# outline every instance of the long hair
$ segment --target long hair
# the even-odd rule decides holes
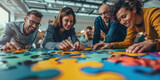
[[[141,0],[116,0],[116,1],[113,7],[112,18],[116,21],[118,21],[116,15],[116,14],[120,8],[124,7],[124,9],[125,7],[127,11],[128,10],[132,11],[134,7],[137,9],[136,13],[139,14],[140,14],[141,9],[142,11],[143,4]]]
[[[73,14],[73,23],[72,28],[76,22],[76,17],[74,12],[72,8],[68,7],[65,7],[61,9],[53,23],[53,27],[62,27],[62,18],[65,16],[67,16],[71,14],[72,16]]]

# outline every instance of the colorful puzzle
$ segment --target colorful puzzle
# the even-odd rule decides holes
[[[160,59],[159,52],[134,53],[127,53],[126,54],[125,49],[112,49],[98,50],[92,51],[92,49],[91,48],[87,48],[83,51],[69,51],[55,50],[39,49],[35,49],[16,51],[9,51],[6,53],[2,51],[0,51],[0,76],[1,74],[0,80],[33,80],[64,80],[137,80],[160,80]]]
[[[52,59],[44,61],[38,63],[33,66],[32,65],[32,70],[34,71],[38,71],[50,69],[56,69],[61,71],[61,73],[58,77],[53,79],[54,80],[124,80],[125,78],[119,74],[111,72],[108,71],[108,72],[99,73],[94,75],[91,75],[81,71],[82,68],[85,67],[90,67],[99,68],[103,66],[100,62],[88,61],[90,62],[81,63],[77,63],[77,60],[75,59],[63,59],[59,62],[61,63],[57,63],[56,59]]]

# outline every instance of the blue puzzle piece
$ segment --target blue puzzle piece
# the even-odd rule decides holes
[[[53,78],[59,75],[61,73],[57,70],[53,69],[40,71],[32,71],[31,72],[30,67],[26,66],[19,66],[16,68],[5,70],[0,70],[0,76],[1,74],[0,80],[17,80],[32,79],[36,79],[34,78],[39,79],[46,79]]]
[[[160,59],[160,57],[159,56],[151,55],[147,54],[147,55],[142,56],[142,58],[148,58],[152,60],[156,59]]]
[[[122,66],[119,62],[118,64],[105,61],[103,62],[104,66],[101,68],[95,68],[89,67],[85,67],[81,70],[84,71],[86,73],[92,74],[96,74],[102,72],[108,71],[111,72],[115,72],[120,74],[126,78],[126,80],[160,80],[160,76],[159,76],[160,74],[159,73],[151,75],[147,73],[152,73],[153,71],[151,68],[139,66]]]
[[[102,62],[102,59],[100,58],[87,58],[83,60],[78,60],[78,62],[82,62],[93,61]]]

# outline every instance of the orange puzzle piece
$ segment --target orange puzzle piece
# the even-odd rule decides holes
[[[121,52],[117,52],[111,51],[110,54],[111,52],[114,56],[114,54],[125,55],[136,57],[146,55],[146,53],[133,53]]]
[[[7,52],[18,53],[23,53],[28,51],[26,50],[8,50],[3,52]]]
[[[88,74],[80,70],[83,69],[81,68],[88,67],[100,68],[104,65],[103,64],[99,62],[91,61],[83,63],[78,63],[76,59],[62,59],[60,63],[59,63],[55,60],[57,60],[57,58],[53,58],[48,60],[38,62],[38,63],[32,66],[32,70],[35,71],[50,69],[57,69],[61,71],[61,74],[55,78],[51,79],[52,80],[125,80],[125,79],[122,75],[112,72],[102,72],[95,74]]]

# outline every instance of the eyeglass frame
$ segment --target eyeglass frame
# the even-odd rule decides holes
[[[41,26],[41,24],[36,22],[37,21],[32,20],[31,21],[28,17],[26,18],[30,20],[28,21],[32,24],[36,24],[36,26]]]

